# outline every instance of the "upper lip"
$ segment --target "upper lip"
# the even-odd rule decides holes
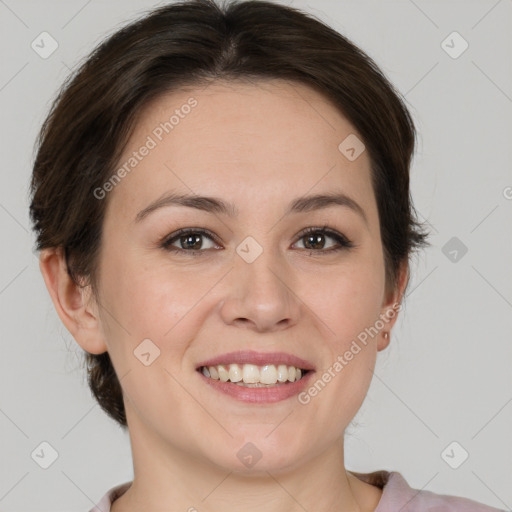
[[[240,364],[252,364],[257,365],[272,364],[277,365],[281,364],[290,365],[305,370],[314,370],[314,366],[309,362],[292,354],[281,352],[267,352],[267,353],[248,350],[241,350],[220,355],[202,362],[198,364],[197,369],[206,366],[212,366],[235,363]]]

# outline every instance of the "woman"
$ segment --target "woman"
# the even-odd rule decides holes
[[[345,38],[309,15],[282,5],[252,1],[219,6],[212,1],[196,0],[162,7],[122,29],[101,44],[64,88],[42,129],[33,173],[31,216],[38,239],[41,272],[61,320],[86,353],[91,391],[105,412],[130,433],[135,479],[108,491],[93,510],[120,512],[140,510],[286,510],[345,511],[434,510],[495,511],[472,500],[413,490],[399,472],[355,473],[345,469],[343,433],[365,399],[378,351],[386,349],[409,281],[409,259],[414,250],[427,245],[427,234],[416,220],[409,189],[409,168],[415,141],[414,123],[398,94],[370,58]]]

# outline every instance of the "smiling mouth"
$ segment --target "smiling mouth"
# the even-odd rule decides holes
[[[235,384],[242,387],[273,387],[285,385],[303,379],[311,370],[302,369],[294,366],[281,364],[280,365],[268,364],[264,365],[242,364],[223,364],[211,366],[201,366],[196,370],[208,378],[214,380]]]

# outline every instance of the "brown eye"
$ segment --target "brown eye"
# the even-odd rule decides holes
[[[198,234],[186,234],[188,235],[183,235],[179,237],[180,245],[181,243],[181,248],[196,250],[201,249],[202,243],[201,239],[202,235]]]
[[[304,249],[319,253],[336,251],[342,249],[347,249],[355,246],[345,237],[345,236],[330,229],[320,228],[309,228],[300,235],[300,240],[304,240]],[[335,240],[337,244],[333,247],[325,248],[326,242],[328,238]]]
[[[191,253],[194,255],[198,255],[210,248],[205,248],[203,238],[206,238],[215,243],[213,236],[204,230],[188,228],[179,231],[170,235],[161,245],[162,248],[169,251],[185,253]]]
[[[316,233],[314,234],[308,234],[303,237],[305,241],[306,239],[305,245],[307,249],[323,249],[325,244],[325,235],[320,233]]]
[[[168,236],[160,245],[164,250],[181,254],[189,254],[193,256],[203,255],[218,246],[214,235],[202,229],[186,228],[178,231]],[[332,253],[344,249],[350,249],[355,245],[343,235],[331,229],[321,228],[309,228],[303,231],[299,237],[299,241],[303,241],[304,246],[303,250],[308,250],[312,253],[319,253],[319,254]],[[204,239],[210,240],[212,247],[205,247]],[[334,240],[335,244],[327,242],[329,239]]]

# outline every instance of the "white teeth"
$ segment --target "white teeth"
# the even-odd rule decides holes
[[[275,384],[277,381],[277,370],[275,366],[273,365],[267,365],[263,366],[260,372],[260,382],[264,384]]]
[[[229,380],[232,382],[238,382],[242,380],[242,371],[238,365],[239,364],[231,364],[229,367]]]
[[[230,381],[242,385],[248,385],[248,387],[261,387],[267,385],[272,385],[281,384],[287,382],[294,382],[300,380],[303,376],[303,371],[293,366],[289,366],[282,364],[277,366],[270,364],[259,366],[252,364],[239,365],[234,363],[227,365],[220,365],[205,367],[202,368],[202,373],[207,377],[224,382]]]
[[[219,377],[222,382],[227,382],[229,379],[229,373],[227,369],[226,369],[224,365],[218,365],[217,368]]]
[[[288,370],[286,365],[279,365],[277,368],[277,380],[280,382],[286,382],[288,379]]]
[[[243,382],[246,383],[256,383],[260,382],[260,373],[259,368],[255,365],[250,364],[247,364],[243,365]]]

